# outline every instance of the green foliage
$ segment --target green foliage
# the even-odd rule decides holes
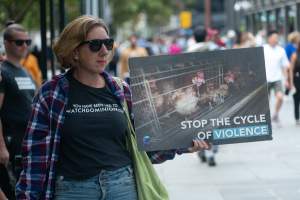
[[[5,23],[9,20],[14,20],[15,22],[24,24],[25,26],[36,23],[35,22],[35,21],[39,22],[39,18],[37,18],[38,14],[33,12],[37,12],[36,11],[36,8],[38,8],[38,1],[32,0],[17,0],[19,1],[11,0],[0,0],[0,24],[1,30],[5,25]],[[32,15],[31,16],[27,15],[29,10],[33,11]],[[24,23],[24,19],[28,19],[30,21],[25,23]]]
[[[113,12],[113,17],[114,25],[121,25],[129,21],[136,22],[138,18],[140,13],[146,13],[148,22],[150,25],[165,25],[168,21],[171,14],[174,13],[176,6],[173,0],[128,0],[124,1],[116,0],[110,0],[109,2]]]
[[[113,26],[117,27],[127,22],[134,24],[137,22],[141,13],[145,13],[147,16],[148,24],[151,26],[159,26],[166,25],[168,22],[171,14],[178,14],[182,10],[189,10],[194,8],[200,2],[196,0],[108,0],[111,7],[113,20]],[[5,23],[8,19],[12,19],[30,29],[38,29],[40,22],[40,7],[39,0],[0,0],[0,28],[3,28]],[[66,23],[80,15],[81,0],[65,0],[65,9]],[[58,23],[59,17],[58,6],[59,0],[54,0],[55,23]],[[49,24],[49,0],[45,0],[47,9],[47,21]]]
[[[138,17],[139,9],[139,0],[128,0],[124,1],[116,0],[111,0],[109,1],[111,8],[112,6],[112,18],[113,16],[114,25],[121,25],[128,21],[136,19]]]
[[[32,29],[40,29],[40,0],[0,0],[0,28],[2,29],[8,20],[13,20],[23,25],[27,28],[31,30]],[[65,15],[66,23],[72,20],[80,15],[80,0],[65,0]],[[54,0],[54,6],[53,4],[54,14],[54,23],[58,25],[59,17],[59,0]],[[46,0],[46,7],[47,23],[49,27],[50,5],[50,0]]]
[[[33,29],[38,30],[40,27],[40,8],[39,1],[34,1],[30,7],[30,9],[28,9],[26,14],[22,20],[21,18],[21,22],[28,30],[32,30]]]
[[[66,24],[71,21],[77,17],[81,15],[80,7],[81,5],[80,6],[80,1],[78,0],[65,0],[65,6],[66,20]],[[57,6],[58,8],[58,5]]]

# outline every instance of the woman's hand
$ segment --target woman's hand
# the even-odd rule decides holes
[[[0,164],[3,164],[4,166],[8,166],[7,165],[9,161],[9,153],[6,147],[2,147],[4,148],[0,148]]]
[[[205,150],[207,150],[211,148],[211,143],[210,145],[207,141],[201,140],[193,140],[193,146],[189,148],[188,147],[188,151],[192,153],[195,152]]]

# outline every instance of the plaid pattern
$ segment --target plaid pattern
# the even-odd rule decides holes
[[[56,171],[56,164],[59,158],[59,148],[61,135],[61,130],[64,119],[65,107],[68,101],[69,82],[66,78],[66,73],[64,73],[55,77],[43,85],[33,101],[32,111],[26,132],[22,147],[23,164],[23,170],[21,173],[20,178],[16,186],[16,191],[17,199],[39,199],[48,200],[53,199],[54,195]],[[128,85],[124,81],[124,93],[121,89],[109,74],[104,71],[102,74],[107,84],[114,95],[118,98],[120,102],[125,99],[127,102],[129,111],[133,122],[131,93]],[[166,160],[175,158],[176,150],[172,151],[166,151],[148,152],[149,157],[153,163],[160,163]]]

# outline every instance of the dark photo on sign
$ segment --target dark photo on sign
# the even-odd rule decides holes
[[[135,124],[139,147],[141,149],[150,151],[155,150],[174,149],[190,147],[193,139],[206,139],[215,144],[225,144],[266,140],[272,139],[272,133],[270,119],[263,50],[262,48],[249,48],[245,49],[224,50],[209,52],[199,52],[174,55],[169,55],[135,58],[129,60],[131,83],[131,87],[133,94],[133,112],[135,116]]]

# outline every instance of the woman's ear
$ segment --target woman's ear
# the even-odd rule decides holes
[[[76,61],[80,60],[79,59],[79,53],[78,49],[75,49],[73,52],[73,59]]]

